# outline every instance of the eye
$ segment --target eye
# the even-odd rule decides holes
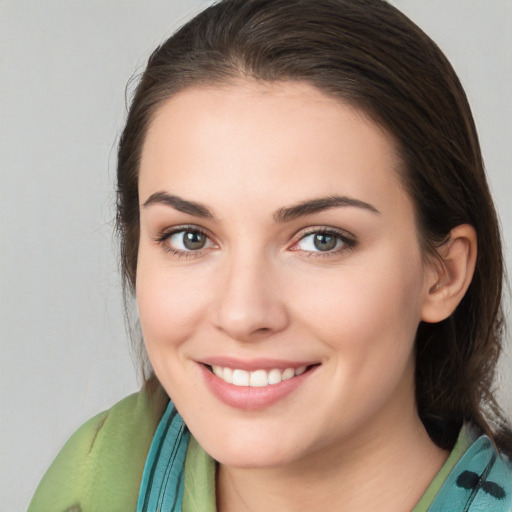
[[[214,245],[213,243],[206,233],[199,229],[191,227],[182,227],[174,229],[170,232],[163,233],[156,238],[156,242],[163,245],[166,250],[179,256],[185,256],[197,254],[201,254],[202,250],[207,249]]]
[[[323,253],[330,254],[354,247],[356,243],[356,241],[346,235],[331,229],[319,229],[314,231],[310,231],[305,234],[293,245],[292,250],[297,250],[309,253]]]
[[[184,230],[175,232],[168,237],[168,243],[178,250],[187,251],[196,251],[204,248],[208,245],[209,239],[204,233],[196,230]]]

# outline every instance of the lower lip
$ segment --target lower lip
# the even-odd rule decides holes
[[[317,367],[310,368],[303,374],[281,382],[263,387],[237,386],[226,382],[212,373],[209,368],[200,363],[202,373],[208,387],[213,394],[221,401],[229,406],[240,409],[247,410],[258,410],[266,408],[274,404],[288,396],[305,382]]]

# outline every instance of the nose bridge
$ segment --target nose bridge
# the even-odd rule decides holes
[[[277,332],[283,329],[287,323],[286,308],[276,283],[276,263],[266,254],[262,248],[258,249],[241,244],[233,249],[226,259],[216,305],[216,321],[217,327],[236,339],[242,341],[247,341]]]

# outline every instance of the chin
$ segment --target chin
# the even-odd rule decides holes
[[[230,467],[234,467],[244,469],[257,469],[281,467],[289,464],[295,457],[281,452],[277,453],[273,448],[262,449],[258,446],[256,449],[253,443],[252,447],[247,449],[244,454],[243,449],[234,450],[224,447],[219,449],[219,453],[220,457],[216,457],[211,454],[216,461],[223,465]]]
[[[289,464],[297,457],[298,450],[289,439],[285,440],[271,432],[265,434],[261,432],[255,435],[237,435],[225,428],[222,435],[212,438],[211,433],[205,438],[199,434],[196,438],[208,454],[221,464],[231,467],[244,468],[262,468],[277,467]]]

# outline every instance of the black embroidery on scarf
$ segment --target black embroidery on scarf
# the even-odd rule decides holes
[[[479,485],[484,492],[488,494],[497,499],[501,500],[505,498],[506,494],[504,488],[497,483],[485,480],[481,482],[480,476],[476,473],[469,471],[465,471],[461,473],[457,479],[457,486],[468,490],[471,489],[475,489]]]

